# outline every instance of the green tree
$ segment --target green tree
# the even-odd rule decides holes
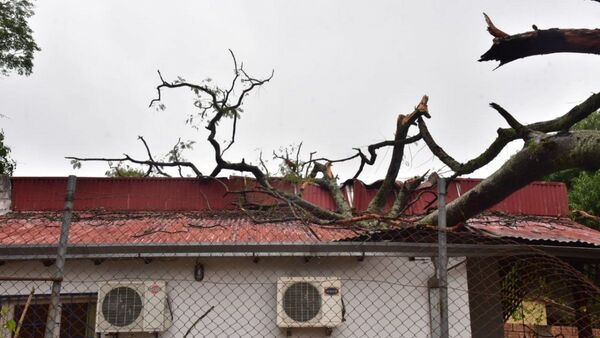
[[[580,210],[595,216],[600,215],[600,171],[592,172],[588,172],[582,171],[577,177],[573,179],[571,188],[569,192],[569,199],[570,205],[573,210]],[[600,228],[600,224],[592,217],[587,217],[581,221],[593,227]]]
[[[16,167],[16,163],[12,159],[10,156],[11,149],[4,143],[4,132],[0,129],[0,175],[8,175],[8,176],[12,175]]]
[[[600,215],[600,171],[590,172],[580,171],[576,177],[572,179],[569,192],[569,201],[572,210],[581,210],[596,216]],[[600,130],[600,110],[593,113],[588,117],[574,126],[579,130]],[[588,225],[596,228],[600,228],[600,222],[596,219],[588,218],[580,220]]]
[[[583,211],[588,214],[596,216],[600,215],[600,171],[588,171],[577,168],[557,172],[547,176],[546,180],[565,182],[569,191],[569,201],[570,207],[574,212],[579,221],[596,228],[600,228],[600,222],[590,217],[584,217],[577,211]],[[592,113],[586,118],[574,125],[572,129],[577,130],[591,130],[600,131],[600,110]]]
[[[13,71],[20,75],[24,75],[28,76],[32,73],[34,53],[40,49],[35,42],[32,36],[32,31],[28,24],[27,20],[34,14],[32,1],[27,0],[0,0],[0,75],[7,76]],[[5,133],[0,129],[0,175],[12,175],[16,167],[16,163],[10,156],[11,149],[4,143]]]
[[[32,1],[26,0],[0,0],[0,74],[7,76],[10,72],[14,71],[21,75],[29,75],[32,73],[34,53],[40,49],[35,42],[32,36],[32,31],[28,24],[27,20],[34,14]]]
[[[142,177],[146,176],[146,172],[142,169],[132,167],[128,165],[124,165],[120,162],[116,165],[109,164],[110,169],[105,172],[105,175],[109,177]]]

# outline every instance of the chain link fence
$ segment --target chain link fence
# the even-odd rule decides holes
[[[442,320],[448,318],[448,337],[544,337],[585,338],[600,337],[600,278],[597,249],[588,245],[572,246],[501,239],[452,228],[447,230],[447,286],[439,282],[438,229],[423,227],[383,227],[365,232],[348,226],[311,224],[282,220],[277,212],[266,214],[259,210],[246,214],[237,212],[121,212],[93,210],[72,212],[64,272],[60,271],[57,254],[64,213],[55,211],[12,212],[0,217],[0,337],[326,337],[440,337],[444,336]],[[60,286],[58,316],[50,318],[53,285]],[[447,288],[447,307],[440,297],[442,288]],[[56,323],[55,329],[47,329],[50,322]]]

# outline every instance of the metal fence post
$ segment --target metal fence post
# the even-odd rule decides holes
[[[447,269],[448,262],[447,249],[446,222],[446,182],[443,177],[439,177],[438,184],[438,257],[437,267],[438,271],[439,289],[440,315],[440,334],[441,338],[449,338],[448,309]]]
[[[58,250],[55,265],[56,269],[53,283],[52,286],[51,295],[45,331],[45,338],[52,338],[60,336],[59,335],[61,310],[60,312],[60,299],[61,283],[64,276],[64,269],[65,257],[67,248],[69,232],[72,214],[74,194],[76,185],[76,176],[70,175],[68,178],[67,188],[63,218],[58,246]]]

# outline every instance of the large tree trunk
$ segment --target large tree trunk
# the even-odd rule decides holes
[[[553,172],[576,167],[588,169],[600,169],[600,131],[576,131],[568,133],[560,133],[553,135],[543,135],[540,139],[529,141],[523,149],[515,155],[493,174],[484,180],[474,188],[447,205],[447,221],[449,226],[463,222],[498,203],[517,190],[533,181]],[[420,223],[433,225],[437,224],[437,210],[421,219]]]

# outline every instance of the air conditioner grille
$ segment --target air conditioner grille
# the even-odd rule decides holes
[[[102,303],[102,314],[107,322],[115,326],[122,327],[132,324],[139,316],[142,309],[142,300],[137,291],[129,287],[118,287],[109,291],[105,296]]]
[[[304,282],[297,282],[288,287],[283,296],[283,308],[286,314],[292,319],[299,322],[305,322],[314,318],[320,311],[322,300],[319,290],[310,283]]]

